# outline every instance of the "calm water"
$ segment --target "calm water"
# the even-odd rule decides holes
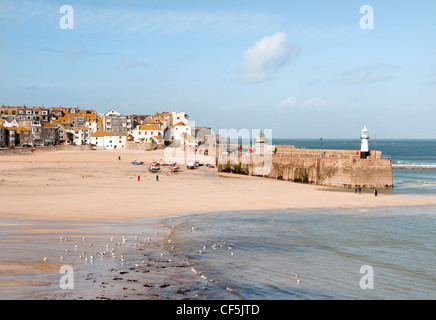
[[[436,299],[436,207],[410,207],[377,208],[371,209],[335,209],[234,212],[181,216],[164,222],[169,226],[174,226],[172,237],[175,249],[173,254],[185,261],[208,282],[201,296],[210,299],[232,298],[237,299]],[[372,140],[369,148],[379,150],[392,159],[393,164],[436,165],[436,140],[377,140],[377,147]],[[436,196],[436,170],[416,170],[394,169],[394,194]],[[322,148],[360,150],[360,140],[322,140]],[[362,290],[360,286],[361,275],[360,268],[364,265],[372,266],[374,273],[374,290]],[[275,139],[272,144],[290,144],[304,148],[321,148],[321,140],[293,140]]]
[[[430,166],[434,166],[435,169],[393,169],[394,186],[393,193],[397,193],[413,195],[435,195],[436,193],[436,140],[392,140],[382,139],[375,142],[372,138],[369,142],[370,150],[380,150],[384,156],[391,158],[393,166],[398,165]],[[341,149],[350,150],[360,150],[360,139],[345,139],[341,140],[329,139],[319,140],[321,139],[273,139],[272,144],[295,145],[296,147],[307,148]]]
[[[171,239],[174,244],[174,255],[185,261],[206,280],[207,284],[200,296],[209,299],[376,299],[436,299],[436,241],[436,207],[411,208],[402,207],[398,208],[314,210],[286,210],[262,212],[233,212],[180,216],[164,223],[176,227]],[[361,290],[360,285],[360,267],[368,264],[374,269],[374,289]],[[296,281],[296,273],[300,282]]]

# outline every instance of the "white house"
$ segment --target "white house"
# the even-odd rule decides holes
[[[159,144],[163,144],[164,142],[163,138],[164,134],[164,130],[162,129],[158,126],[157,125],[143,124],[144,125],[139,125],[135,127],[132,131],[132,135],[134,139],[135,143],[136,142],[142,143],[155,142]]]
[[[127,141],[127,134],[124,132],[116,132],[100,131],[93,134],[92,135],[90,139],[90,143],[95,145],[100,148],[107,149],[118,149],[125,148]]]
[[[68,129],[64,128],[64,133],[69,132],[73,134],[73,144],[78,145],[80,145],[89,144],[92,133],[93,133],[91,129],[87,127],[83,127],[77,128],[79,127],[73,127],[75,128]]]
[[[176,141],[181,141],[182,139],[183,134],[187,133],[185,134],[191,135],[191,126],[182,122],[179,122],[172,126],[171,131],[171,140]]]
[[[189,116],[184,112],[179,112],[173,111],[172,114],[172,126],[173,126],[181,122],[182,123],[186,125],[189,125]]]

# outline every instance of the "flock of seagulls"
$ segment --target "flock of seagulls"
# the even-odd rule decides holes
[[[119,260],[123,266],[126,261],[126,259],[123,254],[126,249],[131,248],[137,249],[141,246],[148,246],[151,242],[151,237],[146,237],[141,240],[137,235],[133,236],[133,244],[131,239],[130,242],[124,234],[117,243],[117,238],[112,236],[109,239],[110,243],[104,245],[104,249],[101,251],[94,249],[93,243],[89,242],[87,243],[88,251],[81,251],[78,257],[79,261],[86,264],[93,263],[97,256],[103,259],[106,257],[110,257],[115,260]],[[213,250],[220,248],[227,248],[232,258],[235,254],[232,246],[223,241],[223,242],[210,245],[202,245],[200,250],[196,251],[200,255],[207,253],[209,248]],[[70,255],[71,250],[78,251],[80,247],[86,247],[87,238],[83,235],[82,240],[83,245],[81,246],[77,244],[69,248],[65,248],[65,255],[59,256],[59,261],[63,262],[66,257]],[[192,267],[191,270],[205,281],[210,281],[217,282],[214,280],[210,280],[200,271]],[[133,264],[134,268],[138,268],[146,263],[144,260]],[[59,241],[65,243],[71,240],[59,235]],[[300,276],[295,273],[295,281],[298,286],[301,282]],[[160,255],[161,260],[166,256],[162,251]],[[198,229],[192,226],[190,231],[193,232]],[[44,257],[43,260],[45,262],[49,260],[49,257]],[[172,240],[168,238],[167,243],[171,244]],[[156,231],[154,236],[158,237],[158,232]],[[171,245],[170,249],[171,251],[175,248]],[[169,259],[165,261],[172,262],[173,260]],[[229,287],[225,289],[232,291]],[[128,241],[130,246],[127,245]]]
[[[124,235],[122,235],[120,241],[116,242],[116,238],[112,236],[109,238],[110,244],[105,244],[103,250],[98,251],[92,242],[87,242],[87,237],[83,236],[82,239],[82,245],[75,244],[70,247],[65,249],[64,254],[56,258],[50,258],[52,260],[56,260],[60,262],[64,262],[68,256],[71,260],[72,258],[79,248],[86,250],[77,255],[79,262],[92,263],[99,257],[102,259],[109,256],[116,261],[118,258],[122,265],[127,261],[123,253],[130,248],[138,249],[141,244],[146,246],[151,243],[151,238],[147,237],[142,240],[140,240],[139,236],[133,236],[133,243],[127,244],[128,238]],[[62,236],[59,236],[59,241],[63,243],[72,242],[77,244],[77,240],[73,239],[68,239]],[[51,260],[50,259],[47,255],[43,259],[44,262]],[[141,265],[145,263],[145,261],[141,261]],[[156,231],[155,236],[159,235]],[[163,257],[163,253],[161,253],[161,258]],[[139,266],[139,264],[135,264],[135,266]]]

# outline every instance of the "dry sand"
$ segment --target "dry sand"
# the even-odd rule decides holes
[[[164,158],[164,151],[103,150],[105,151],[68,151],[38,152],[21,155],[0,155],[0,190],[1,198],[0,217],[94,221],[124,220],[187,213],[298,208],[314,208],[396,206],[403,205],[436,205],[436,197],[415,197],[381,194],[376,198],[372,193],[334,192],[322,187],[256,177],[219,173],[214,169],[204,167],[194,170],[188,170],[181,164],[181,172],[171,173],[165,166],[159,176],[159,183],[155,179],[155,175],[147,171],[147,164]],[[134,160],[144,161],[144,166],[135,166],[130,163]]]

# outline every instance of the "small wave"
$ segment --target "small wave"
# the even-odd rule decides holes
[[[436,163],[434,162],[430,162],[414,161],[398,160],[394,160],[393,159],[392,164],[393,167],[398,166],[403,166],[422,167],[432,167],[436,168]]]

